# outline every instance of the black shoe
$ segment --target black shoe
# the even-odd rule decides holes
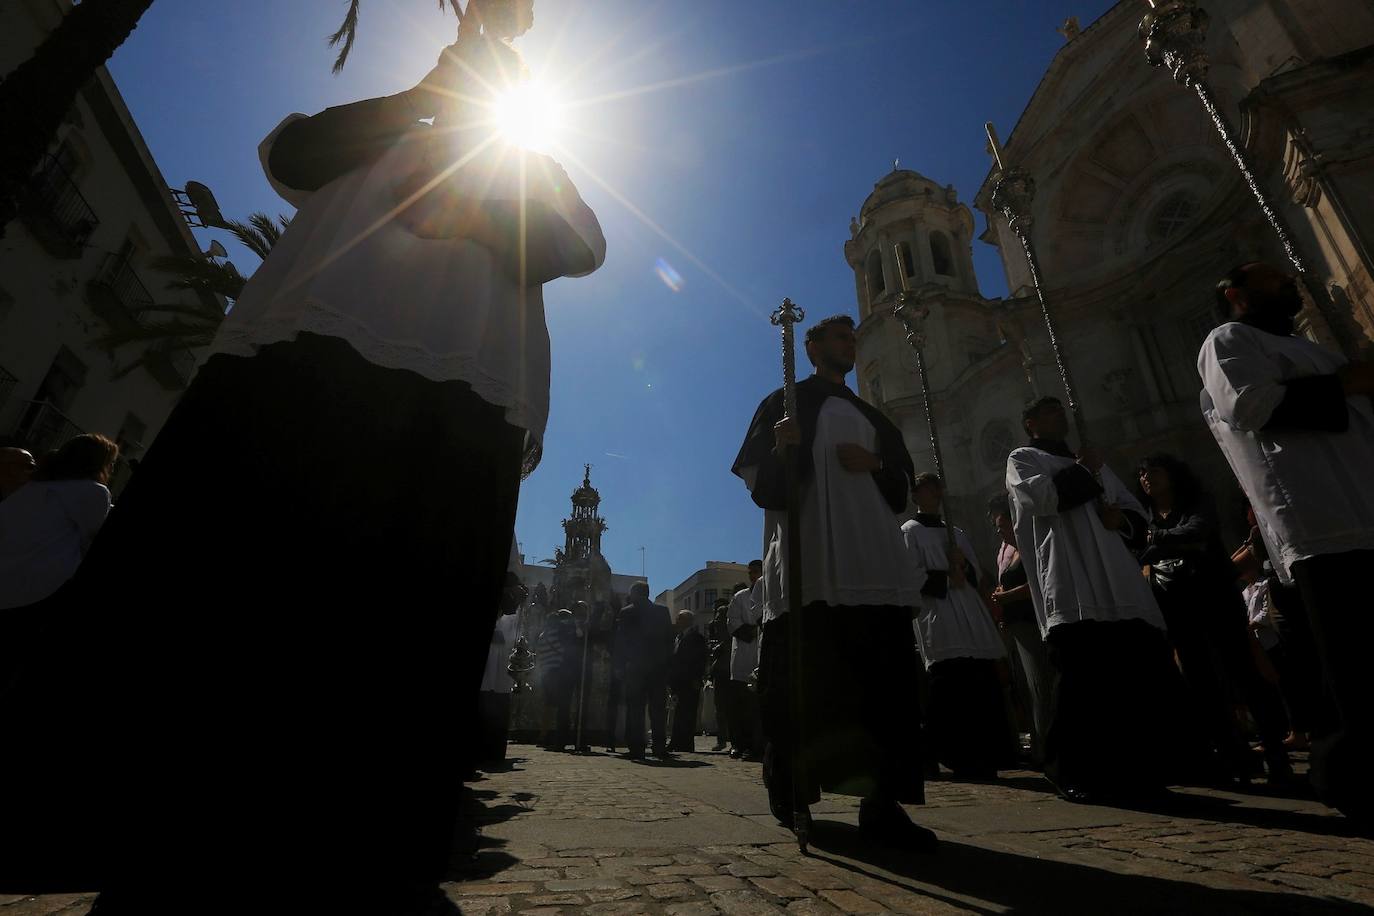
[[[1064,786],[1059,788],[1059,797],[1072,803],[1079,804],[1095,804],[1096,800],[1093,794],[1084,789],[1074,786]]]
[[[665,761],[674,759],[670,751],[665,748],[654,749],[652,755],[657,759]]]
[[[789,807],[785,808],[780,805],[774,804],[770,799],[770,811],[781,826],[786,829],[795,831],[797,811]],[[812,819],[808,806],[801,806],[800,813],[809,831],[812,824]]]
[[[860,802],[859,825],[860,833],[883,845],[927,854],[937,852],[939,845],[939,840],[934,832],[914,824],[898,803],[865,799]]]
[[[646,756],[643,749],[629,749],[623,757],[629,760],[644,760]]]
[[[732,759],[740,759],[744,756],[744,752],[738,748],[732,748],[729,752],[728,756]]]

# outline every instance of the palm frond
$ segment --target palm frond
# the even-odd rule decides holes
[[[337,75],[343,68],[355,42],[359,16],[360,0],[350,0],[349,7],[344,20],[339,29],[329,37],[328,47],[340,46],[339,53],[332,67],[332,72]]]
[[[165,288],[206,292],[237,300],[247,280],[229,263],[223,263],[197,256],[161,256],[150,262],[153,269],[170,276]]]
[[[360,0],[349,0],[349,6],[341,26],[328,38],[328,47],[338,46],[340,50],[332,67],[332,72],[337,75],[344,67],[354,45],[358,28]],[[441,12],[450,7],[458,19],[460,27],[464,18],[464,12],[460,0],[438,0],[438,6]]]

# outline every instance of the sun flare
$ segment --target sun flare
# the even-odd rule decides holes
[[[537,80],[523,82],[499,96],[493,106],[493,115],[498,135],[507,142],[521,148],[539,151],[547,151],[558,143],[565,120],[565,106],[551,87]]]

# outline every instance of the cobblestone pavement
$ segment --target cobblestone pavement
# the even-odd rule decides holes
[[[802,858],[790,836],[769,817],[756,765],[711,753],[683,754],[672,764],[640,763],[606,755],[580,757],[513,745],[511,768],[475,783],[470,813],[481,826],[483,841],[475,857],[457,863],[446,891],[468,916],[492,914],[665,914],[671,916],[856,913],[1345,913],[1374,907],[1374,841],[1351,836],[1343,819],[1314,802],[1207,790],[1178,790],[1166,809],[1144,811],[1073,805],[1057,799],[1034,773],[1008,773],[995,783],[931,781],[927,805],[908,809],[916,820],[936,830],[944,842],[938,855],[921,856],[872,848],[858,839],[856,800],[827,796],[813,811],[817,820],[811,856]],[[0,897],[0,916],[85,916],[91,895]]]

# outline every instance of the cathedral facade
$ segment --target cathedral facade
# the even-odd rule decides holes
[[[1244,523],[1239,491],[1199,412],[1196,357],[1201,340],[1218,323],[1212,287],[1229,268],[1253,259],[1286,264],[1282,249],[1196,96],[1147,63],[1137,28],[1146,5],[1124,0],[1085,29],[1066,23],[1065,41],[1005,143],[1006,163],[1030,173],[1037,184],[1031,233],[1041,261],[1045,292],[1072,369],[1091,439],[1128,484],[1138,459],[1153,451],[1169,451],[1191,464],[1216,495],[1224,532],[1239,537]],[[983,507],[1002,488],[1007,453],[1023,441],[1020,408],[1035,395],[1064,395],[1021,246],[990,198],[999,173],[994,168],[967,207],[954,189],[905,169],[883,177],[863,204],[843,249],[855,277],[859,315],[857,377],[861,396],[883,409],[901,428],[919,470],[934,467],[914,357],[893,310],[904,281],[928,312],[926,355],[953,516],[989,556],[993,543]],[[1342,337],[1369,356],[1374,334],[1374,8],[1365,0],[1204,0],[1212,19],[1206,42],[1212,87],[1269,192],[1293,230],[1312,276],[1332,300],[1325,313],[1309,303],[1300,319],[1300,332],[1334,346]],[[995,300],[981,296],[971,262],[974,236],[998,249],[1011,295]]]

